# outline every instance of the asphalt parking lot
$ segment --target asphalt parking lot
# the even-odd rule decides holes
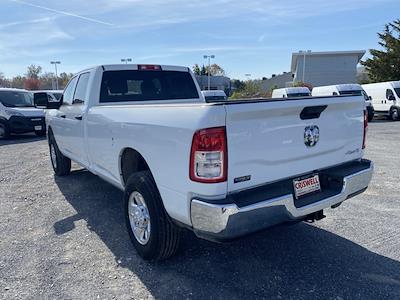
[[[69,177],[55,178],[50,165],[46,140],[32,136],[21,136],[0,142],[0,299],[91,299],[196,298],[207,299],[211,298],[328,299],[400,299],[400,161],[398,157],[400,146],[400,122],[378,121],[370,122],[366,157],[374,161],[376,169],[372,184],[365,193],[348,201],[337,209],[326,211],[327,218],[315,224],[302,223],[274,228],[229,244],[216,244],[197,239],[189,232],[185,232],[179,255],[165,262],[156,264],[146,263],[138,257],[130,243],[123,220],[120,191],[90,173],[75,166],[75,170]]]

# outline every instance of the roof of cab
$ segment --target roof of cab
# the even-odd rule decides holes
[[[339,84],[337,85],[332,85],[315,87],[314,86],[313,91],[322,90],[330,90],[347,91],[356,90],[360,90],[362,89],[361,85],[357,84]]]
[[[106,65],[102,65],[98,67],[102,67],[104,71],[108,71],[127,70],[138,70],[138,66],[143,65],[149,66],[152,65],[160,66],[162,71],[163,70],[170,71],[174,71],[189,72],[190,68],[182,66],[165,65],[151,64],[110,64]]]
[[[15,88],[0,88],[0,91],[12,91],[27,92],[33,92],[28,90],[23,89]]]

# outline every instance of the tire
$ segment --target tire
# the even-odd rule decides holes
[[[373,120],[374,114],[375,113],[368,113],[368,122],[371,122]]]
[[[179,246],[180,236],[179,228],[173,223],[167,214],[163,205],[162,200],[150,171],[144,171],[133,174],[129,177],[126,184],[124,195],[124,211],[126,224],[129,235],[134,247],[139,255],[145,260],[158,261],[164,260],[174,255],[177,251]],[[141,201],[145,205],[138,205]],[[148,232],[147,237],[144,231]],[[135,237],[135,228],[137,229]],[[140,233],[143,229],[143,234]]]
[[[49,146],[50,158],[51,162],[54,172],[57,176],[64,176],[69,174],[71,169],[71,160],[62,154],[59,149],[57,145],[53,135],[49,135]]]
[[[400,120],[400,109],[398,108],[392,108],[390,112],[390,118],[392,121],[396,121]]]
[[[0,122],[0,139],[8,139],[10,135],[10,131],[8,125],[6,123]]]
[[[43,137],[41,136],[46,136],[46,130],[42,130],[40,131],[35,131],[36,136]]]

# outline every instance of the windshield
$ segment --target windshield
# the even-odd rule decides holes
[[[210,100],[225,100],[228,98],[225,96],[205,96],[205,100],[209,101]]]
[[[398,97],[400,97],[400,88],[394,88],[395,91]]]
[[[4,106],[9,107],[34,107],[33,102],[33,96],[30,92],[14,91],[0,91],[0,101]]]
[[[310,93],[290,93],[289,95],[288,93],[288,98],[304,97],[306,97],[310,96]]]
[[[339,94],[342,95],[349,95],[360,96],[364,96],[364,98],[367,102],[369,99],[369,98],[367,94],[366,94],[364,90],[350,90],[346,91],[340,91]]]

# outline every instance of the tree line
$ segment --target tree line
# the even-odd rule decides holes
[[[5,78],[4,74],[0,71],[0,87],[5,87],[18,88],[30,90],[37,90],[41,89],[48,90],[55,89],[57,85],[55,75],[53,72],[42,72],[42,67],[37,65],[31,64],[33,65],[28,66],[25,74],[16,76],[11,78]],[[61,72],[63,73],[58,74],[58,85],[59,89],[63,89],[69,81],[73,76],[72,73]]]

